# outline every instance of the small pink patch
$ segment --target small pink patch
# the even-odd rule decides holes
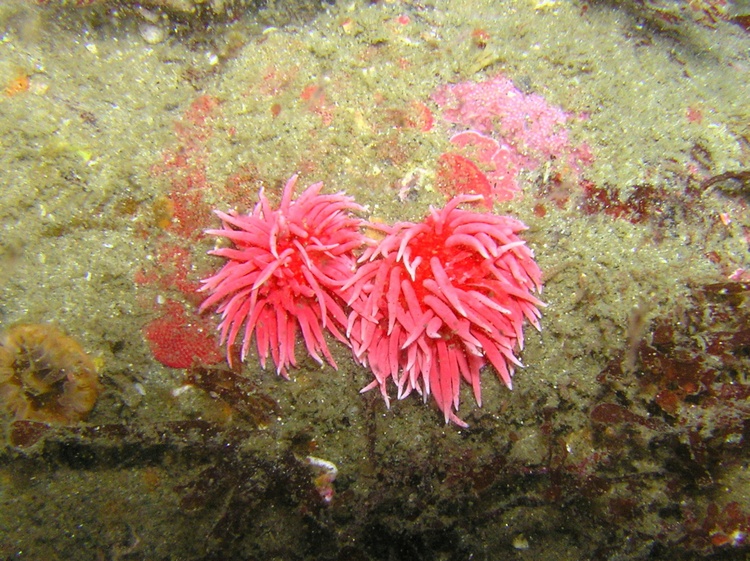
[[[492,186],[483,172],[470,160],[456,153],[447,152],[441,155],[438,160],[436,183],[439,190],[445,195],[450,197],[460,194],[475,194],[482,195],[484,206],[490,210],[492,203]]]
[[[701,110],[694,106],[689,106],[686,111],[686,117],[689,122],[698,124],[702,123],[703,119],[703,115]]]
[[[155,359],[165,366],[173,368],[188,368],[196,364],[208,365],[218,363],[223,360],[223,355],[214,334],[215,328],[210,319],[188,314],[182,304],[170,299],[164,306],[164,310],[161,316],[151,321],[143,330],[144,335]]]
[[[432,112],[426,104],[416,101],[412,103],[412,107],[419,116],[418,125],[419,130],[423,132],[429,132],[433,128],[434,122],[434,118]]]
[[[219,99],[210,95],[202,95],[193,101],[189,108],[184,114],[184,118],[192,124],[196,126],[202,126],[206,124],[206,120],[213,116],[217,107],[219,106]]]
[[[521,169],[529,164],[525,158],[506,145],[491,137],[470,130],[454,135],[451,139],[451,143],[463,149],[464,154],[477,163],[485,173],[490,185],[491,198],[501,201],[511,200],[521,189],[516,180]]]
[[[333,120],[333,112],[331,107],[326,98],[325,91],[321,86],[315,84],[311,84],[302,89],[299,98],[306,102],[308,109],[312,112],[320,116],[322,121],[325,126],[329,126]]]

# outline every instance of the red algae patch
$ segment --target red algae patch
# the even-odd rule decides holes
[[[164,365],[173,368],[185,369],[197,365],[209,365],[216,364],[222,361],[223,357],[213,332],[213,326],[211,322],[186,310],[182,304],[174,300],[169,300],[164,304],[160,315],[143,328],[143,332],[155,359]]]
[[[54,326],[46,324],[21,324],[10,328],[3,336],[0,345],[0,407],[16,420],[29,420],[54,423],[72,423],[84,420],[94,406],[99,395],[103,391],[94,362],[85,352],[79,343]]]

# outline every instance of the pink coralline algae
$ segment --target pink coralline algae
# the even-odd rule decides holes
[[[451,197],[460,194],[474,194],[481,195],[483,203],[488,210],[492,208],[493,186],[483,172],[470,160],[458,154],[448,152],[441,155],[438,159],[435,181],[435,185],[443,194]]]
[[[203,281],[202,290],[210,293],[201,306],[201,311],[216,306],[222,317],[220,328],[221,343],[226,343],[228,361],[232,363],[231,349],[244,327],[240,356],[244,362],[254,334],[261,364],[264,368],[270,352],[279,374],[288,378],[288,367],[297,365],[294,350],[297,331],[301,330],[308,353],[322,365],[321,353],[330,365],[337,367],[324,339],[324,330],[328,330],[337,340],[350,345],[341,332],[347,321],[343,300],[338,290],[351,277],[355,264],[354,251],[364,243],[364,236],[359,232],[360,220],[351,214],[362,209],[344,194],[320,195],[323,184],[317,183],[307,188],[296,200],[292,199],[297,178],[296,174],[286,183],[278,210],[274,209],[262,191],[257,204],[251,214],[215,212],[224,223],[221,229],[206,230],[208,234],[225,238],[234,245],[213,250],[211,254],[225,258],[227,262],[217,274]]]
[[[466,428],[466,423],[457,416],[461,379],[471,385],[477,403],[481,406],[480,370],[488,362],[492,364],[501,380],[510,388],[515,366],[521,365],[514,352],[523,347],[523,324],[525,318],[539,330],[540,306],[544,305],[531,293],[541,291],[541,273],[530,250],[517,234],[526,228],[521,222],[509,217],[458,209],[459,204],[481,200],[481,196],[463,195],[455,198],[442,209],[435,210],[421,223],[400,222],[392,226],[372,225],[384,231],[386,237],[377,244],[367,248],[359,260],[359,269],[343,288],[350,291],[349,304],[352,308],[347,329],[356,358],[371,368],[375,378],[362,392],[378,387],[389,406],[388,379],[392,380],[400,400],[415,390],[425,399],[433,395],[446,420]]]
[[[491,185],[491,194],[496,200],[501,201],[511,200],[520,189],[516,179],[523,168],[523,164],[516,151],[507,144],[500,142],[496,139],[489,136],[485,136],[473,130],[469,130],[456,134],[450,139],[451,143],[463,149],[473,160],[477,161],[485,173],[487,182]],[[492,199],[488,196],[484,196],[487,202]]]
[[[539,94],[526,94],[519,90],[510,79],[501,75],[482,82],[469,81],[440,87],[432,96],[433,101],[443,109],[443,119],[460,127],[450,141],[476,162],[493,185],[493,197],[499,200],[509,200],[520,188],[517,181],[519,173],[524,170],[534,170],[544,163],[555,160],[560,161],[576,174],[593,158],[587,145],[576,146],[571,143],[566,126],[572,115],[549,103]]]

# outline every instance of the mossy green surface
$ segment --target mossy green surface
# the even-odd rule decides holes
[[[85,425],[44,430],[38,441],[5,420],[9,440],[0,454],[0,559],[482,559],[693,558],[714,553],[739,558],[747,553],[744,543],[718,543],[741,523],[729,504],[750,515],[744,432],[728,432],[722,445],[706,432],[698,441],[726,461],[722,466],[695,457],[696,412],[743,412],[734,400],[714,404],[680,394],[680,414],[669,416],[637,370],[613,381],[600,373],[652,336],[654,322],[666,318],[702,340],[718,329],[744,331],[726,318],[686,324],[688,310],[718,309],[745,319],[746,301],[701,300],[699,287],[736,278],[749,266],[747,195],[721,186],[696,195],[701,179],[750,167],[749,36],[737,24],[689,19],[665,24],[649,12],[596,2],[530,1],[345,2],[294,18],[288,6],[244,11],[191,26],[170,11],[155,11],[165,39],[152,45],[144,40],[142,25],[155,23],[128,3],[98,4],[89,11],[9,1],[0,8],[0,324],[54,321],[101,361],[106,390]],[[413,395],[386,408],[376,392],[358,393],[372,378],[332,341],[338,372],[305,359],[287,382],[250,359],[241,373],[260,402],[230,403],[186,381],[186,373],[155,362],[141,331],[164,300],[182,295],[162,282],[135,282],[173,244],[189,248],[188,282],[207,277],[221,263],[206,254],[214,240],[184,237],[164,222],[166,199],[191,181],[198,181],[205,211],[186,213],[195,231],[217,225],[210,208],[246,210],[263,184],[273,198],[290,175],[300,171],[302,184],[324,181],[329,192],[343,190],[365,205],[372,221],[418,220],[444,197],[433,188],[436,160],[449,147],[451,129],[429,97],[439,85],[499,75],[579,117],[568,123],[573,142],[588,144],[595,158],[580,179],[615,189],[624,201],[638,185],[654,185],[664,195],[644,222],[584,211],[585,194],[559,162],[522,176],[523,196],[494,207],[530,225],[525,235],[545,275],[543,331],[526,330],[527,342],[511,393],[488,371],[483,374],[483,408],[476,407],[468,389],[462,396],[461,415],[469,430],[444,425],[436,406]],[[339,470],[333,503],[321,504],[306,455],[332,460]],[[600,402],[617,403],[642,419],[665,424],[661,432],[635,421],[606,423],[592,421],[591,412]],[[723,371],[724,383],[745,387],[748,362],[740,355],[738,365]],[[406,178],[417,177],[413,197],[402,203],[398,191]],[[4,89],[20,76],[29,77],[28,88],[11,94]],[[431,130],[420,130],[423,105],[434,115]],[[211,100],[211,111],[196,112],[198,100]],[[547,179],[561,178],[551,193]],[[174,170],[178,155],[189,162]]]

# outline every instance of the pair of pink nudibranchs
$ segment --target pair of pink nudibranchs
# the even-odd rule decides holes
[[[355,216],[364,209],[343,193],[321,194],[322,183],[313,184],[293,200],[297,175],[287,182],[278,208],[273,208],[261,189],[256,207],[248,214],[216,212],[223,226],[206,232],[229,240],[232,244],[209,252],[226,260],[221,270],[203,282],[202,290],[209,293],[200,310],[214,308],[221,314],[220,337],[232,362],[231,346],[239,343],[241,360],[246,360],[253,337],[263,368],[270,354],[279,374],[287,378],[289,367],[297,366],[295,344],[299,330],[310,357],[337,367],[325,339],[326,331],[352,350],[355,360],[369,367],[375,379],[361,391],[379,387],[385,403],[389,406],[389,379],[395,387],[398,400],[415,390],[425,399],[432,394],[446,421],[466,428],[467,424],[457,416],[462,379],[471,385],[477,403],[481,406],[480,370],[489,362],[506,385],[511,389],[514,370],[520,364],[515,351],[523,348],[523,324],[526,319],[539,330],[540,307],[545,305],[532,294],[542,290],[541,273],[530,250],[518,234],[527,227],[515,218],[461,209],[460,204],[475,202],[482,197],[471,195],[456,196],[443,209],[433,209],[421,223],[401,222],[391,225],[369,223]],[[383,233],[378,242],[361,233],[365,227]]]

